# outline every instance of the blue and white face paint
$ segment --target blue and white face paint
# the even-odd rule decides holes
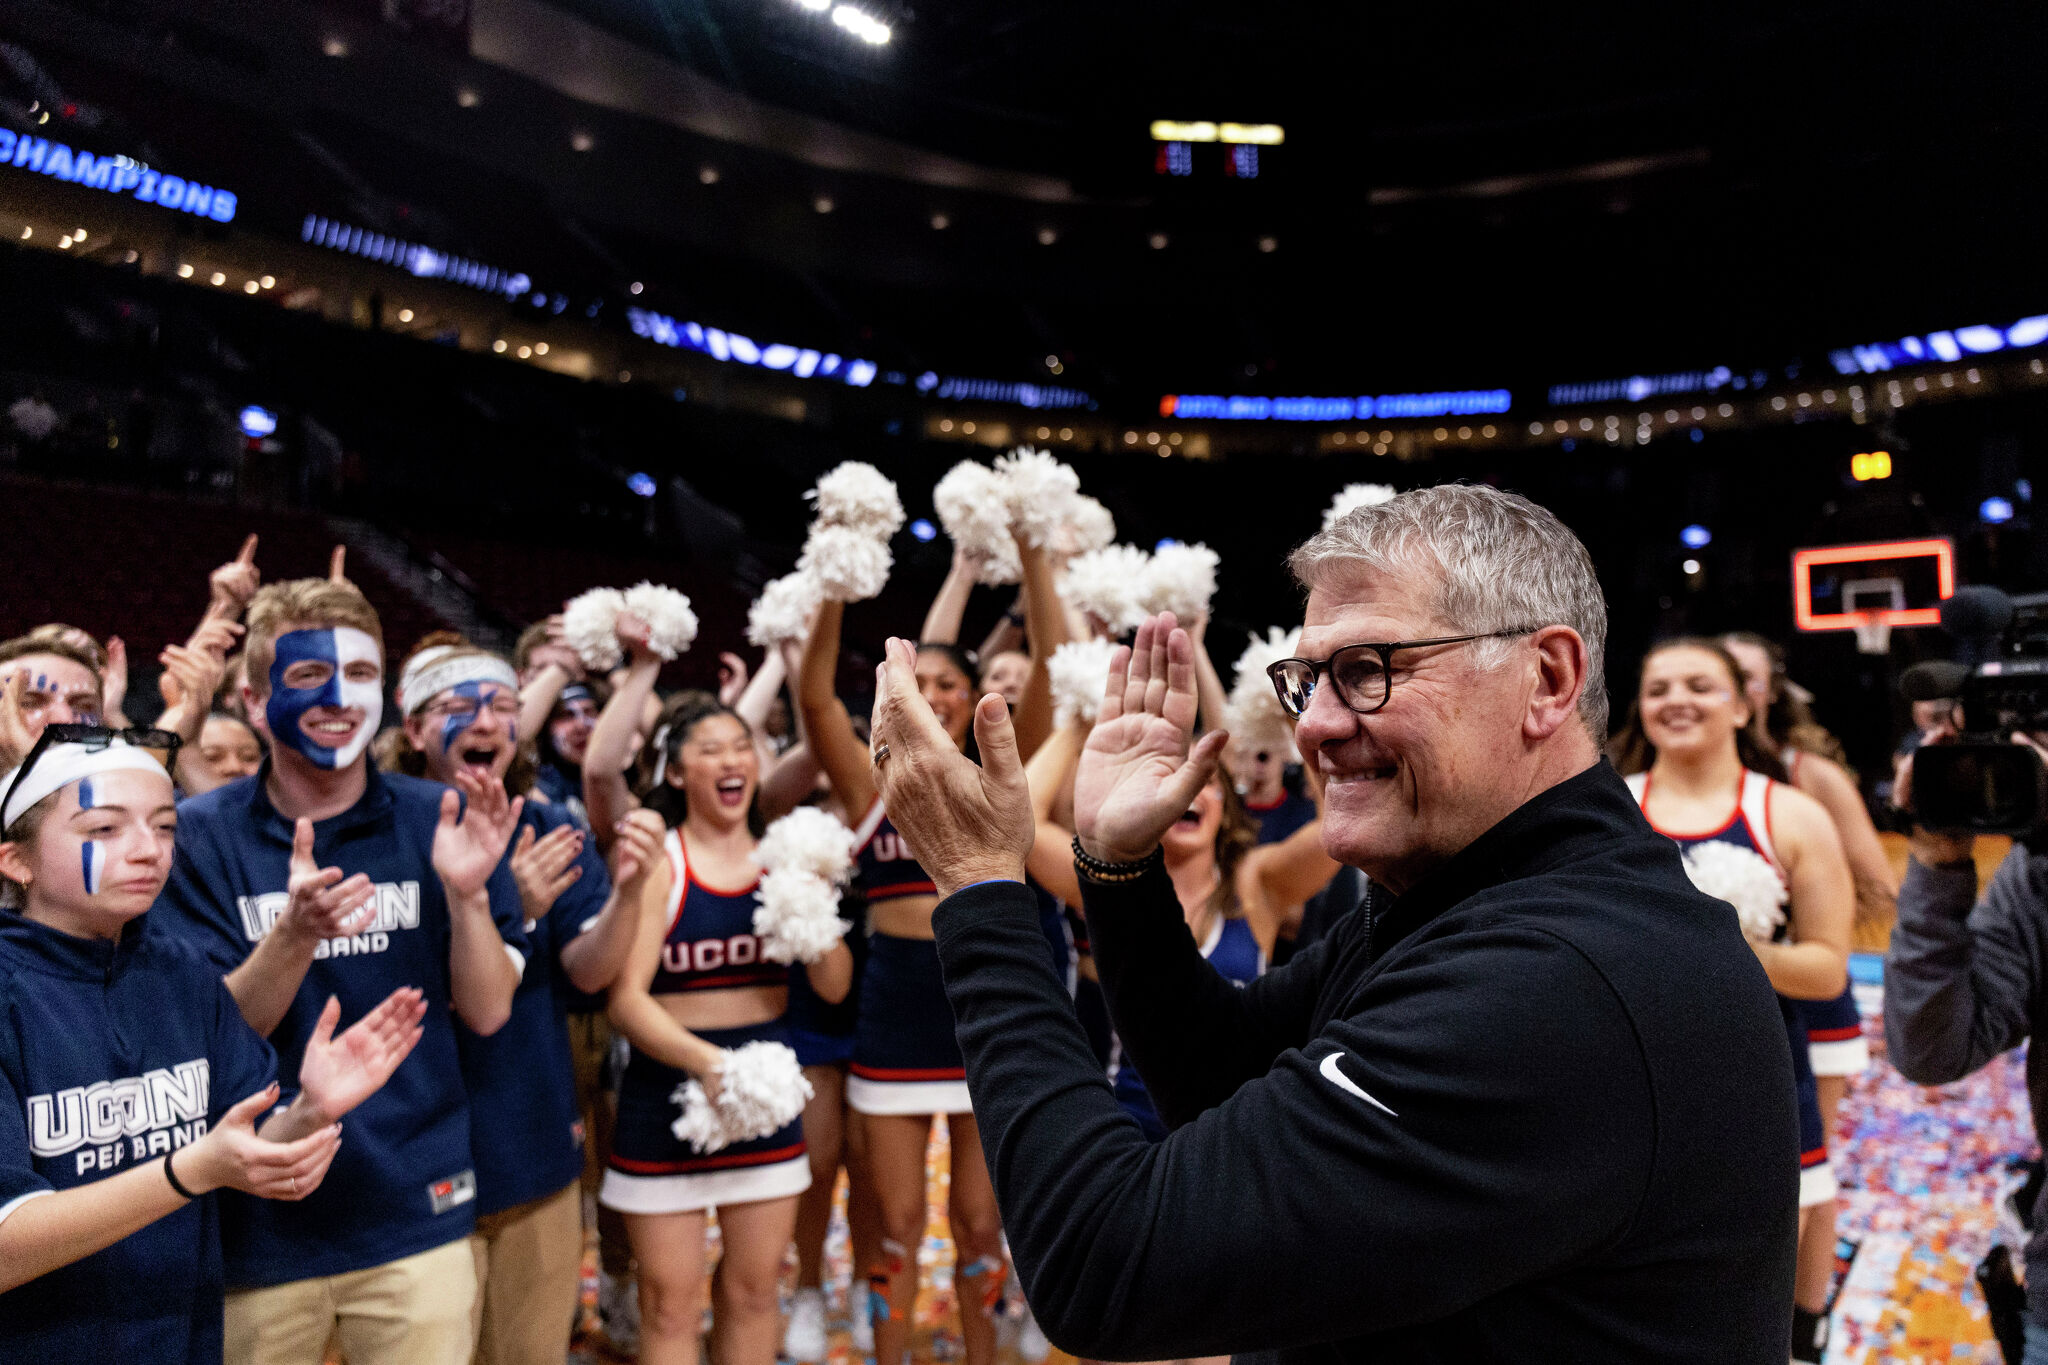
[[[87,837],[81,845],[81,862],[84,890],[88,896],[96,895],[99,891],[106,863],[105,846],[98,840]],[[79,782],[77,794],[79,811],[87,811],[94,807],[94,782],[89,776]]]
[[[447,689],[447,695],[470,702],[470,708],[450,711],[444,718],[440,739],[443,754],[453,750],[458,742],[493,706],[499,697],[509,697],[516,703],[516,692],[500,683],[493,681],[466,681]],[[516,717],[506,726],[506,740],[509,745],[517,745],[517,726]]]
[[[340,626],[293,631],[278,637],[269,676],[270,690],[264,712],[274,741],[290,748],[318,767],[341,770],[357,762],[376,733],[382,717],[382,657],[374,638],[358,628]],[[294,666],[309,663],[328,665],[321,682],[296,688],[286,685],[285,676]],[[367,663],[375,669],[375,676],[351,680],[351,666]],[[319,718],[312,733],[308,733],[308,714],[317,710],[333,713]],[[322,726],[334,742],[322,743],[323,730]]]

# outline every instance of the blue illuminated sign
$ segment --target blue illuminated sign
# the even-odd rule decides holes
[[[675,319],[652,311],[629,307],[626,314],[633,333],[661,345],[698,352],[720,361],[791,373],[796,377],[835,380],[856,388],[872,384],[879,369],[873,362],[776,342],[763,347],[744,335]]]
[[[241,410],[238,416],[240,428],[245,436],[254,439],[270,436],[276,431],[278,423],[275,413],[259,406],[251,405]]]
[[[1830,352],[1830,360],[1838,374],[1874,373],[1918,364],[1959,362],[1968,356],[2037,346],[2048,340],[2048,313],[2025,318],[2006,328],[1980,324],[1917,336],[1905,336],[1894,342],[1878,342]]]
[[[1352,397],[1275,397],[1192,395],[1165,395],[1158,406],[1162,417],[1229,420],[1279,420],[1333,422],[1352,420],[1422,418],[1458,415],[1506,413],[1510,408],[1510,392],[1504,389],[1397,394]]]
[[[2010,500],[1995,496],[1985,499],[1980,505],[1979,514],[1982,521],[1988,524],[2001,524],[2011,521],[2014,516],[2014,508]]]
[[[1621,379],[1551,386],[1546,397],[1552,407],[1620,401],[1639,402],[1658,395],[1698,392],[1713,393],[1725,386],[1743,387],[1743,383],[1727,366],[1717,366],[1710,370],[1682,372],[1648,376],[1636,375]]]
[[[915,386],[920,392],[945,400],[1010,403],[1033,409],[1096,408],[1095,399],[1084,391],[1057,386],[946,376],[927,371],[916,379]]]
[[[301,240],[400,268],[417,277],[444,280],[509,298],[521,296],[532,286],[529,276],[520,272],[509,272],[368,229],[308,214],[302,224]]]
[[[0,164],[35,172],[69,183],[116,194],[130,195],[138,201],[224,223],[233,220],[238,201],[235,194],[155,170],[125,155],[97,155],[44,139],[0,128]]]

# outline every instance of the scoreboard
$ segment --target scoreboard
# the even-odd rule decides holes
[[[1285,143],[1284,129],[1278,124],[1163,120],[1154,120],[1150,126],[1153,143],[1153,171],[1156,176],[1184,179],[1217,179],[1254,180],[1272,171],[1272,151]]]

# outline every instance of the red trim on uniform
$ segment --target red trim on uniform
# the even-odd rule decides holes
[[[1653,831],[1675,840],[1700,840],[1713,839],[1731,830],[1742,817],[1742,789],[1738,784],[1737,799],[1732,815],[1719,827],[1706,833],[1675,833],[1660,827],[1648,813],[1648,803],[1653,775],[1646,771],[1643,792],[1638,804]]]
[[[1245,798],[1242,803],[1246,810],[1253,813],[1266,813],[1280,808],[1287,800],[1288,794],[1283,787],[1282,793],[1269,804],[1261,805]]]
[[[684,1162],[650,1162],[633,1160],[614,1153],[609,1159],[610,1166],[626,1174],[645,1175],[689,1174],[718,1169],[771,1164],[805,1155],[806,1144],[800,1141],[790,1146],[765,1152],[738,1154],[720,1157],[710,1157]]]
[[[1800,1164],[1803,1169],[1819,1166],[1827,1161],[1827,1152],[1824,1146],[1801,1153]]]
[[[869,889],[866,893],[871,902],[917,895],[937,895],[935,884],[928,880],[919,882],[907,882]]]
[[[721,988],[735,986],[782,986],[786,984],[786,966],[770,963],[761,971],[749,974],[731,974],[715,977],[705,977],[692,979],[678,991],[661,994],[678,994],[696,990]]]
[[[1857,1025],[1825,1029],[1808,1029],[1808,1042],[1838,1042],[1856,1040],[1863,1036],[1861,1026]]]
[[[903,1082],[947,1081],[965,1079],[964,1067],[958,1068],[911,1069],[877,1068],[855,1063],[850,1066],[851,1073],[864,1079],[880,1081]]]

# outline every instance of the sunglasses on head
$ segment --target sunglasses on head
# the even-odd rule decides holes
[[[184,742],[178,734],[160,729],[122,729],[93,724],[71,723],[53,723],[47,726],[16,770],[4,793],[0,793],[0,810],[4,810],[25,778],[52,747],[74,743],[90,752],[97,752],[119,743],[160,753],[168,771],[169,763]]]

